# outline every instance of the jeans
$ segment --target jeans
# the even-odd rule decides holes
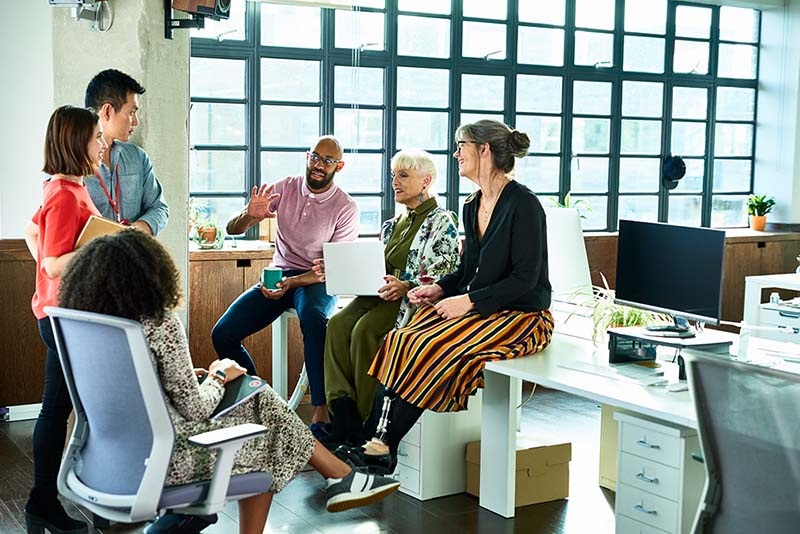
[[[40,335],[47,348],[45,366],[45,383],[41,409],[35,425],[33,437],[34,477],[34,490],[54,495],[57,490],[57,478],[65,442],[68,417],[72,410],[72,404],[58,356],[50,319],[46,317],[37,321]]]
[[[262,294],[259,285],[255,285],[238,297],[218,321],[212,331],[212,342],[219,358],[230,358],[246,369],[249,374],[257,374],[253,360],[242,343],[244,339],[268,326],[279,317],[287,309],[294,308],[297,312],[304,341],[304,359],[310,387],[312,405],[317,406],[326,404],[323,361],[324,346],[328,317],[335,305],[337,298],[327,295],[325,284],[317,283],[311,285],[290,289],[278,300],[269,299]],[[292,276],[306,272],[289,270],[284,272],[284,276]]]

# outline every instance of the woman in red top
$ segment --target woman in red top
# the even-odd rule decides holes
[[[48,123],[45,142],[43,171],[52,177],[44,183],[42,204],[29,223],[39,225],[39,240],[25,240],[37,263],[36,290],[32,300],[32,310],[37,319],[41,337],[46,347],[45,382],[42,404],[33,435],[34,485],[25,509],[28,532],[41,532],[45,527],[52,532],[85,532],[86,524],[69,517],[58,500],[56,482],[65,440],[67,422],[72,406],[59,361],[50,322],[43,310],[45,306],[57,305],[58,291],[61,276],[67,264],[74,255],[74,245],[90,215],[100,215],[85,188],[83,177],[93,173],[107,147],[102,137],[96,114],[86,109],[64,105],[54,111]]]

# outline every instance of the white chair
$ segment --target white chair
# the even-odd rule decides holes
[[[44,309],[50,318],[63,371],[75,412],[75,425],[58,477],[58,489],[62,495],[103,518],[130,523],[151,519],[168,511],[190,515],[205,515],[219,512],[226,502],[266,492],[272,484],[271,473],[253,473],[231,476],[234,456],[243,443],[266,432],[262,425],[248,424],[198,434],[188,440],[196,446],[218,450],[212,480],[177,486],[164,487],[175,441],[175,432],[167,409],[166,398],[151,360],[148,346],[140,324],[134,321],[92,313],[49,307]]]
[[[272,325],[272,388],[281,396],[287,399],[288,387],[288,318],[297,316],[295,309],[291,308],[285,311]],[[296,387],[287,401],[291,408],[295,410],[308,390],[309,386],[306,370],[304,363]]]

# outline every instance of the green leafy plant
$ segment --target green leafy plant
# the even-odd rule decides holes
[[[208,202],[202,199],[195,198],[191,198],[190,203],[190,211],[189,215],[190,223],[190,237],[198,246],[217,249],[222,248],[224,241],[224,233],[210,214],[210,208]]]
[[[602,340],[608,328],[615,327],[640,326],[672,322],[668,316],[614,303],[615,291],[609,288],[607,280],[604,275],[600,273],[604,286],[593,286],[594,301],[589,305],[593,306],[592,312],[593,330],[592,340],[597,344]]]
[[[554,206],[560,208],[572,208],[577,210],[581,219],[585,219],[587,218],[583,211],[592,211],[591,206],[586,200],[580,199],[572,199],[571,192],[567,192],[562,203],[557,198],[553,197],[549,199]]]
[[[748,215],[762,216],[768,214],[772,209],[776,202],[773,197],[768,197],[765,195],[758,195],[750,194],[747,200]]]

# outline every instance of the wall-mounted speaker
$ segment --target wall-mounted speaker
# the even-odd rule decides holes
[[[229,18],[230,10],[231,0],[172,0],[172,5],[173,9],[182,11],[211,18],[216,20]]]

